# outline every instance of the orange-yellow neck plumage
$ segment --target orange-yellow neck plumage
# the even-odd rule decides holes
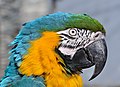
[[[56,47],[59,45],[59,41],[60,39],[58,34],[54,32],[44,32],[41,38],[35,40],[30,42],[31,46],[28,50],[28,52],[23,58],[23,60],[20,66],[19,71],[23,74],[24,74],[28,76],[34,75],[41,76],[44,78],[45,78],[45,82],[47,87],[82,87],[82,80],[81,76],[80,76],[76,74],[71,75],[67,74],[67,72],[65,70],[58,62],[63,62],[63,61],[57,53],[56,55],[55,48]]]

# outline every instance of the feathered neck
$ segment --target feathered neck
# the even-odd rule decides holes
[[[54,32],[44,32],[41,38],[35,40],[30,42],[31,46],[28,50],[28,52],[23,58],[23,60],[20,66],[19,70],[21,74],[24,74],[28,76],[34,75],[35,76],[43,76],[41,77],[45,78],[46,86],[49,87],[82,87],[82,80],[80,76],[76,74],[71,75],[67,74],[66,70],[61,66],[60,62],[64,64],[63,60],[62,60],[58,54],[56,54],[55,49],[59,44],[59,39],[60,41],[59,35]]]

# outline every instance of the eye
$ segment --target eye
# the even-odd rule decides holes
[[[75,29],[71,29],[70,28],[69,33],[71,36],[75,36],[77,34],[77,30]]]

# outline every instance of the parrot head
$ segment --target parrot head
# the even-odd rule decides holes
[[[27,82],[28,83],[32,81],[32,85],[36,85],[40,84],[40,86],[38,87],[45,87],[45,85],[46,84],[47,87],[64,87],[62,86],[67,87],[78,87],[78,86],[82,87],[82,80],[79,74],[81,73],[83,69],[89,68],[93,66],[95,66],[95,68],[94,72],[92,76],[89,80],[91,80],[98,76],[100,74],[104,67],[107,59],[107,48],[106,44],[105,39],[106,32],[103,26],[95,19],[86,14],[76,14],[59,12],[56,13],[47,15],[36,19],[29,22],[25,23],[17,36],[16,36],[14,41],[10,43],[10,46],[13,46],[9,53],[11,53],[10,58],[9,56],[10,62],[8,66],[5,71],[5,75],[2,80],[2,83],[0,80],[0,85],[10,86],[12,84],[16,83],[15,85],[19,86],[22,85],[21,87],[30,85],[31,84],[26,84],[26,80]],[[41,78],[45,80],[45,84],[44,85],[44,81],[38,78]]]
[[[71,71],[71,72],[76,73],[82,72],[80,71],[83,69],[89,68],[94,65],[95,65],[95,68],[93,76],[88,80],[91,80],[100,74],[104,67],[106,62],[107,54],[107,50],[106,43],[104,37],[105,39],[105,34],[100,31],[98,31],[94,32],[89,30],[77,28],[69,28],[69,29],[57,32],[60,35],[61,39],[59,47],[56,49],[57,53],[59,53],[63,59],[65,63]]]
[[[73,15],[69,17],[69,20],[66,25],[68,26],[63,30],[61,30],[57,31],[57,33],[60,37],[61,39],[59,43],[59,45],[56,49],[56,51],[61,57],[64,61],[66,65],[70,70],[73,73],[78,73],[78,74],[82,72],[81,70],[84,69],[89,68],[93,66],[95,66],[95,68],[94,72],[92,76],[89,80],[89,81],[93,79],[100,74],[104,67],[106,62],[107,56],[107,48],[105,40],[105,33],[106,33],[104,28],[103,27],[97,20],[92,18],[86,14],[71,14]]]
[[[70,72],[68,73],[75,73],[80,74],[82,71],[82,69],[91,68],[89,67],[95,66],[95,69],[93,74],[91,78],[89,79],[91,80],[93,79],[100,74],[104,67],[106,62],[107,56],[107,48],[105,40],[105,35],[106,33],[104,27],[95,19],[86,14],[76,14],[59,12],[57,13],[56,13],[45,16],[42,17],[27,23],[22,26],[24,26],[16,38],[16,40],[11,44],[15,44],[19,43],[21,47],[22,45],[17,41],[21,41],[19,40],[22,36],[21,42],[25,43],[30,41],[33,40],[33,41],[44,36],[42,36],[42,33],[47,31],[51,32],[55,32],[59,37],[60,39],[58,43],[58,46],[56,46],[54,51],[61,57],[64,62],[66,66],[65,66]],[[19,66],[21,67],[21,70],[24,66],[24,62],[21,66],[20,65],[19,61],[18,63],[18,68]],[[26,62],[27,57],[26,59],[25,57],[23,61]],[[26,51],[23,51],[22,49],[21,54]],[[43,43],[42,41],[39,43]],[[37,48],[38,50],[38,47],[34,46]],[[28,65],[30,64],[28,61]],[[24,71],[26,69],[23,69],[23,70]],[[40,44],[36,45],[38,46]],[[30,76],[32,74],[31,72]],[[49,42],[48,40],[48,42],[47,45]],[[28,36],[29,34],[29,38]]]

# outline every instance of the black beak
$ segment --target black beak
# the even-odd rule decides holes
[[[89,68],[94,65],[95,65],[95,69],[93,74],[91,78],[90,77],[89,81],[93,79],[99,75],[103,69],[105,65],[107,58],[107,48],[106,43],[104,39],[100,39],[102,40],[98,40],[89,45],[85,48],[82,48],[78,50],[77,51],[73,57],[72,59],[72,63],[67,64],[71,69],[74,73],[75,72],[80,69],[84,69]]]
[[[91,78],[90,77],[89,81],[93,79],[100,74],[104,67],[107,59],[107,48],[106,43],[104,39],[100,40],[99,40],[95,42],[94,42],[88,46],[86,48],[89,54],[90,56],[91,54],[90,60],[92,60],[91,63],[92,61],[95,66],[95,69],[93,74]]]

